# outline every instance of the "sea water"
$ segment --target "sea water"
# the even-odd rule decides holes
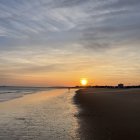
[[[34,94],[28,94],[20,98],[18,98],[4,102],[0,102],[0,140],[72,140],[76,140],[80,139],[79,136],[78,130],[79,126],[78,122],[77,117],[75,117],[78,112],[78,108],[74,105],[73,101],[73,97],[75,94],[75,90],[68,91],[67,89],[58,89],[43,91],[42,90],[44,89],[38,89],[42,91],[40,91],[39,91]],[[25,89],[26,93],[36,89],[33,88],[32,90],[27,88],[22,90],[17,88],[12,90],[15,94],[15,91],[18,95],[20,90],[20,94]],[[6,94],[11,94],[9,93],[3,93]],[[9,90],[5,90],[5,92],[7,91]]]
[[[0,102],[5,101],[11,100],[12,99],[21,97],[27,94],[35,93],[39,91],[45,91],[50,90],[53,88],[38,87],[26,87],[12,86],[0,86]]]

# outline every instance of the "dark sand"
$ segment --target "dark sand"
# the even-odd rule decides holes
[[[79,106],[80,110],[79,115],[78,113],[77,117],[79,120],[79,124],[80,126],[78,131],[82,140],[140,140],[140,89],[82,89],[78,91],[74,98],[75,103]]]

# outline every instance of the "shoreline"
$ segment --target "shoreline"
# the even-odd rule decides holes
[[[81,89],[77,91],[74,97],[74,102],[78,107],[80,109],[79,113],[76,117],[78,118],[80,127],[78,131],[81,136],[81,138],[88,140],[92,139],[97,140],[123,140],[125,139],[130,140],[134,139],[136,140],[140,139],[140,133],[139,135],[140,125],[139,126],[140,118],[140,107],[139,109],[140,103],[140,89],[135,90],[135,89],[128,90],[102,89],[96,89],[92,88],[94,89]]]
[[[54,140],[61,139],[63,140],[78,139],[77,131],[78,125],[77,120],[74,116],[75,113],[77,113],[77,108],[73,105],[72,101],[73,97],[73,94],[75,94],[75,90],[71,90],[71,92],[67,92],[69,91],[65,89],[57,89],[59,90],[43,91],[42,91],[37,94],[29,94],[25,96],[22,98],[20,98],[6,102],[4,102],[0,103],[0,140],[18,140],[16,139],[25,140]]]
[[[30,90],[28,87],[28,91],[26,90],[21,89],[18,87],[17,89],[16,87],[14,91],[11,91],[14,89],[9,89],[9,91],[7,92],[3,91],[5,92],[1,91],[0,94],[0,103],[3,102],[5,102],[13,100],[19,98],[21,98],[28,95],[35,94],[42,92],[47,92],[53,90],[57,90],[55,88],[53,89],[54,88],[42,89],[37,89],[36,87],[36,90],[31,88]]]
[[[17,105],[17,104],[21,105],[23,102],[24,106],[26,102],[27,106],[28,104],[33,103],[38,103],[43,102],[47,100],[49,100],[58,96],[62,96],[60,95],[65,93],[63,91],[66,91],[62,89],[51,89],[53,90],[39,91],[31,93],[25,94],[23,96],[15,98],[11,98],[11,99],[0,102],[0,108],[2,104],[3,105],[8,105],[6,104],[10,105],[9,104],[13,105]],[[62,91],[62,94],[61,92]]]

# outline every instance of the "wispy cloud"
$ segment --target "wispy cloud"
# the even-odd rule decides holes
[[[140,0],[99,0],[101,1],[93,0],[26,0],[22,1],[18,0],[1,0],[0,3],[0,77],[3,77],[7,75],[13,75],[20,70],[26,73],[35,72],[33,73],[50,72],[62,71],[66,72],[71,71],[76,72],[81,69],[83,73],[90,73],[91,76],[95,72],[100,71],[103,67],[105,74],[110,75],[105,71],[109,68],[114,76],[118,73],[124,73],[128,68],[129,74],[133,71],[135,74],[139,75],[139,71],[140,67],[138,65],[140,57],[139,56],[140,49],[139,45],[140,31]],[[7,69],[11,67],[11,72]],[[119,65],[114,65],[115,62]],[[109,59],[113,62],[107,60]],[[96,61],[96,63],[92,61]]]

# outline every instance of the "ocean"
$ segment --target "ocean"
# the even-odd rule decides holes
[[[41,91],[46,91],[51,90],[54,88],[39,87],[27,87],[13,86],[0,86],[0,102],[5,101],[6,101],[16,98],[22,97],[27,94],[30,94],[35,93]]]
[[[78,113],[78,109],[73,102],[73,97],[75,94],[75,90],[60,89],[40,88],[18,87],[1,87],[0,92],[1,97],[3,96],[3,98],[1,98],[0,106],[0,140],[69,140],[76,139],[76,140],[80,139],[78,131],[79,125],[76,115]],[[31,94],[31,93],[35,93],[36,94]],[[16,98],[19,97],[21,98]]]

